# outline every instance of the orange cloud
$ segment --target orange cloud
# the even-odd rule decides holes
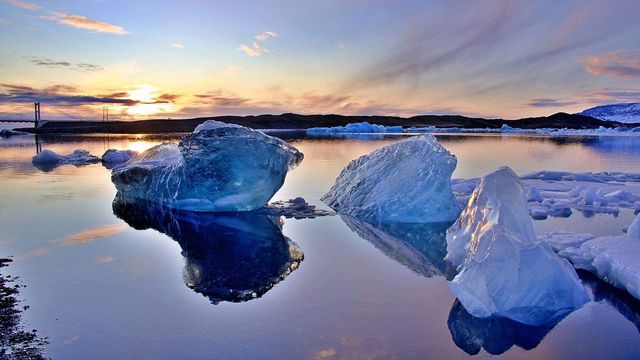
[[[617,51],[619,52],[612,52],[600,55],[589,55],[585,56],[580,59],[583,62],[585,70],[589,73],[596,76],[607,75],[605,76],[625,77],[629,78],[634,77],[640,77],[640,51],[632,53]]]
[[[129,33],[121,27],[101,21],[88,18],[84,16],[56,12],[49,16],[42,16],[43,19],[54,21],[60,24],[66,25],[77,28],[97,32],[112,33],[110,34],[124,35]]]

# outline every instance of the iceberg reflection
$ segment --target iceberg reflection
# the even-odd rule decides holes
[[[282,234],[282,225],[279,218],[250,212],[234,213],[203,213],[172,209],[147,202],[139,202],[127,203],[116,196],[113,205],[114,214],[136,229],[140,230],[152,228],[171,237],[181,246],[185,262],[183,277],[187,286],[210,299],[213,304],[221,301],[240,302],[247,301],[261,296],[298,267],[304,255],[297,245]]]
[[[384,223],[376,225],[345,215],[340,216],[348,227],[362,238],[370,242],[387,256],[417,273],[426,277],[444,276],[447,271],[447,264],[444,259],[446,252],[446,230],[453,222],[419,223]]]
[[[478,354],[482,347],[488,354],[497,355],[504,353],[514,345],[526,350],[530,350],[538,346],[551,329],[563,319],[556,319],[553,323],[540,326],[529,325],[516,322],[507,318],[497,317],[477,318],[468,313],[459,301],[455,300],[449,315],[447,323],[454,343],[461,349],[471,355]]]

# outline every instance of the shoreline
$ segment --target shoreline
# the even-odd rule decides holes
[[[268,129],[274,131],[301,131],[315,127],[327,127],[344,126],[350,123],[367,122],[384,126],[421,127],[433,126],[439,128],[480,128],[497,129],[505,125],[515,128],[528,129],[550,128],[555,129],[565,128],[572,129],[596,129],[600,127],[640,126],[640,124],[628,124],[601,120],[587,116],[572,114],[558,113],[550,116],[512,120],[474,118],[455,115],[423,115],[407,118],[387,116],[353,116],[331,115],[304,115],[294,114],[243,116],[224,116],[183,119],[174,119],[102,122],[96,121],[44,121],[39,128],[16,128],[15,130],[38,134],[75,133],[147,134],[186,132],[191,132],[200,124],[209,120],[213,120],[237,124],[257,129]]]

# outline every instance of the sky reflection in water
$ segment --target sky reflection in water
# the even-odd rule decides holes
[[[640,353],[639,309],[636,301],[625,297],[594,279],[587,281],[597,300],[569,315],[552,329],[527,329],[495,320],[478,321],[465,315],[449,291],[444,275],[447,269],[441,259],[445,227],[384,225],[374,226],[338,216],[301,220],[287,219],[283,226],[266,217],[222,217],[177,212],[145,205],[112,203],[116,194],[107,170],[100,164],[77,167],[65,165],[44,173],[30,165],[35,151],[34,137],[0,140],[0,253],[16,257],[9,270],[29,286],[22,293],[31,308],[24,316],[30,325],[51,338],[47,351],[56,358],[112,358],[116,357],[187,358],[373,358],[377,357],[422,358],[465,358],[472,352],[483,358],[495,353],[521,358],[630,358]],[[477,177],[506,164],[519,173],[542,169],[580,171],[636,171],[640,166],[638,139],[600,138],[546,138],[538,136],[496,135],[439,135],[441,142],[459,158],[454,177]],[[394,141],[399,137],[376,139],[290,139],[306,155],[303,164],[291,173],[274,201],[302,196],[310,203],[326,208],[319,200],[348,161]],[[38,138],[42,148],[64,154],[83,147],[99,157],[107,148],[140,149],[177,138],[177,135],[142,137],[114,136],[71,136]],[[554,229],[589,231],[599,234],[619,234],[632,218],[631,212],[587,218],[576,212],[572,216],[533,222],[538,232]],[[290,251],[293,241],[305,255],[298,269],[282,277],[293,262]],[[236,295],[231,289],[252,289],[250,302]]]

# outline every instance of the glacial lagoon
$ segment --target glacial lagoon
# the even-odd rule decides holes
[[[175,211],[148,204],[120,204],[108,169],[101,164],[36,168],[30,160],[42,148],[65,154],[81,148],[99,156],[108,148],[143,150],[166,141],[177,141],[183,134],[161,135],[18,136],[0,140],[0,256],[15,259],[4,271],[18,277],[26,287],[19,294],[29,308],[22,317],[27,327],[38,329],[39,335],[50,337],[45,352],[55,358],[73,359],[142,358],[164,359],[185,358],[350,359],[373,358],[486,358],[495,355],[521,359],[556,358],[570,359],[631,358],[640,351],[640,302],[586,273],[579,273],[593,300],[553,326],[534,327],[503,319],[478,319],[468,315],[449,289],[446,279],[444,232],[448,224],[373,226],[352,218],[337,215],[306,219],[283,219],[260,215],[218,215]],[[639,172],[640,166],[640,136],[554,136],[514,134],[437,134],[438,141],[459,159],[453,178],[479,177],[505,164],[520,174],[538,170]],[[285,184],[271,201],[301,197],[321,209],[330,210],[320,200],[349,161],[409,135],[398,134],[333,138],[309,138],[299,133],[278,133],[305,155],[302,165],[288,174]],[[634,219],[632,210],[622,210],[617,216],[575,211],[569,216],[533,221],[536,232],[563,230],[615,236]]]

